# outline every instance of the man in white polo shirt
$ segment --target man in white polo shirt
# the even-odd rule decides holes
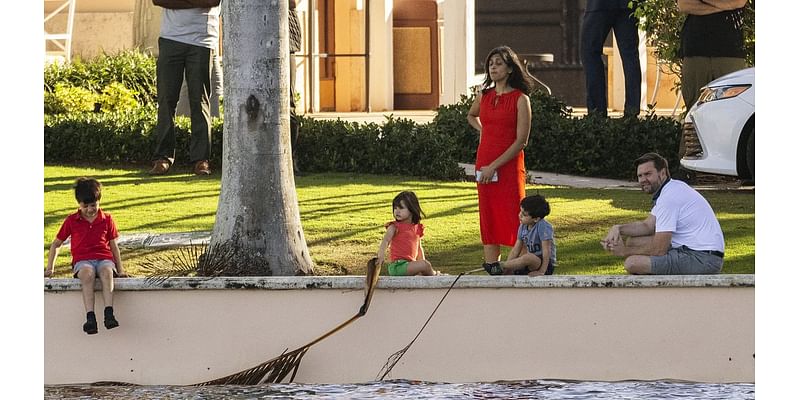
[[[667,160],[655,153],[646,153],[633,162],[637,169],[637,177],[643,191],[653,195],[653,207],[650,214],[644,221],[612,226],[607,235],[601,242],[602,247],[618,256],[625,257],[624,267],[630,274],[715,274],[721,271],[724,254],[724,240],[722,231],[713,210],[705,198],[691,187],[682,181],[670,179]]]

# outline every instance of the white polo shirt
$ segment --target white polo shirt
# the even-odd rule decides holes
[[[686,246],[694,250],[712,250],[724,252],[724,238],[721,228],[712,208],[705,198],[683,181],[669,179],[671,180],[664,184],[651,212],[656,218],[655,232],[672,232],[672,247]]]

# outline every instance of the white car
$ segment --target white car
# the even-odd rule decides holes
[[[689,111],[683,125],[683,136],[685,151],[680,163],[686,169],[707,173],[736,176],[744,180],[755,180],[755,68],[749,68],[726,75],[711,82],[701,89],[699,99]]]

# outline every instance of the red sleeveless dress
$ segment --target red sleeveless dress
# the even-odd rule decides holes
[[[519,222],[519,205],[525,194],[526,176],[524,162],[524,155],[521,150],[517,156],[498,168],[498,181],[485,184],[477,184],[480,221],[480,232],[483,245],[490,244],[511,246],[515,244]],[[489,164],[506,151],[516,138],[517,116],[517,102],[522,91],[516,90],[498,96],[493,88],[482,94],[479,116],[482,127],[482,131],[475,164],[476,171]]]

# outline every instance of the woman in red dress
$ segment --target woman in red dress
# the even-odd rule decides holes
[[[523,150],[527,143],[531,124],[531,109],[528,94],[532,87],[532,80],[513,50],[506,45],[491,50],[485,61],[486,76],[481,90],[471,107],[467,119],[470,125],[479,131],[480,138],[475,165],[478,195],[481,237],[484,249],[484,266],[491,266],[500,260],[500,246],[514,246],[519,223],[519,205],[525,194],[526,175]]]

